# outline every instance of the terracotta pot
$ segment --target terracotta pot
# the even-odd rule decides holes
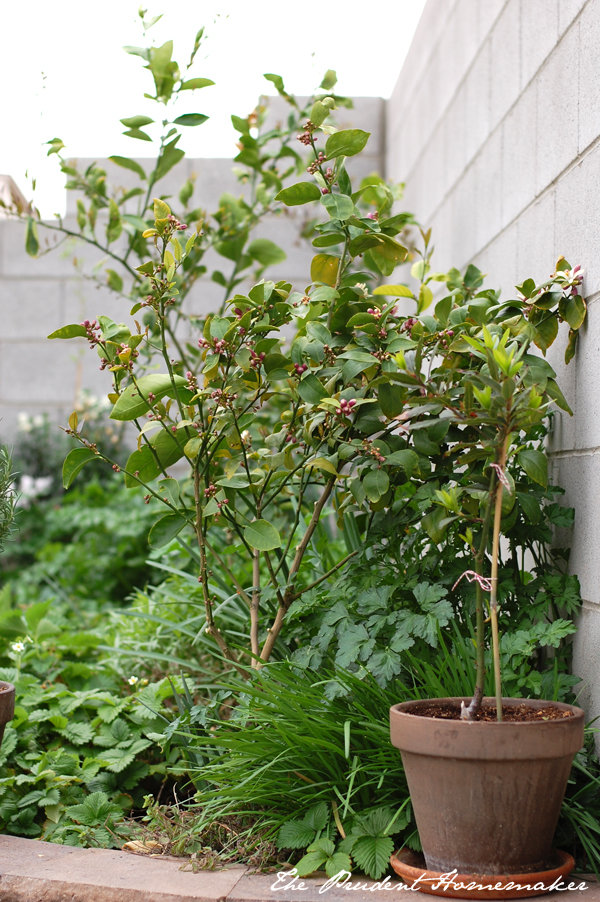
[[[15,686],[9,683],[0,681],[0,744],[2,741],[6,724],[14,717],[15,696]]]
[[[566,878],[575,866],[574,859],[567,853],[557,850],[555,854],[555,865],[542,873],[529,873],[525,875],[490,875],[440,874],[426,869],[423,856],[408,849],[403,849],[391,856],[390,862],[396,873],[409,885],[421,892],[434,895],[463,899],[500,900],[537,896],[552,890],[562,891],[579,889],[582,884],[579,880],[566,884]]]
[[[422,702],[406,702],[390,709],[391,741],[401,752],[412,803],[428,870],[443,873],[456,869],[460,874],[522,874],[546,871],[553,864],[551,846],[574,754],[583,746],[584,713],[581,709],[557,702],[527,700],[527,704],[537,708],[552,705],[573,714],[557,720],[522,722],[469,722],[426,717],[409,713]],[[435,699],[460,708],[460,702],[470,699]],[[522,704],[524,699],[502,699],[505,707]],[[495,704],[495,699],[484,699],[484,704]]]

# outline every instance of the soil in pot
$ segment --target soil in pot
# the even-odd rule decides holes
[[[508,723],[517,722],[544,721],[560,719],[574,716],[571,710],[565,711],[559,708],[554,704],[549,704],[544,707],[534,707],[526,702],[522,702],[503,710],[503,721]],[[419,716],[455,720],[461,720],[460,708],[453,704],[443,704],[434,700],[415,704],[411,709],[411,714]],[[496,705],[486,705],[474,716],[473,721],[492,722],[497,723],[497,710]]]
[[[486,875],[541,873],[553,867],[551,845],[573,757],[583,744],[584,713],[580,709],[557,702],[516,699],[503,699],[504,722],[496,721],[495,699],[485,699],[481,718],[470,722],[460,720],[461,701],[468,705],[470,699],[448,698],[409,702],[394,706],[390,712],[392,744],[400,748],[427,867],[431,872],[446,873],[455,869],[461,874]]]

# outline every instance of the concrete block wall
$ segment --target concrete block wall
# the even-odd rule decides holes
[[[576,508],[570,566],[581,582],[584,605],[575,642],[575,670],[583,679],[580,698],[591,718],[600,715],[600,391],[600,206],[597,201],[600,175],[600,0],[429,0],[387,110],[387,176],[406,182],[405,205],[426,228],[432,226],[436,269],[475,263],[488,277],[489,284],[502,287],[505,298],[525,277],[547,278],[560,253],[586,269],[584,287],[590,311],[575,360],[566,369],[562,363],[564,335],[547,355],[557,372],[575,416],[558,415],[550,446],[554,481],[566,488],[566,503]]]
[[[45,337],[59,326],[104,314],[119,322],[129,322],[129,303],[106,288],[100,288],[82,276],[105,257],[95,248],[73,239],[33,260],[24,250],[24,225],[0,216],[0,438],[10,440],[15,436],[19,412],[35,415],[47,412],[53,421],[64,423],[74,406],[79,390],[87,389],[100,398],[110,392],[110,373],[98,371],[98,358],[83,339],[50,342]],[[298,235],[303,221],[316,213],[307,207],[285,208],[280,215],[268,217],[255,230],[254,237],[269,237],[287,252],[287,260],[266,272],[270,279],[286,278],[302,291],[310,279],[310,262],[316,250]],[[196,176],[194,203],[212,213],[218,209],[219,196],[225,191],[239,197],[244,191],[233,172],[230,159],[185,159],[157,185],[157,193],[176,196],[183,182],[194,172]],[[385,142],[385,102],[380,98],[355,98],[353,110],[341,109],[335,114],[338,128],[360,127],[372,133],[367,149],[359,159],[348,161],[348,170],[355,181],[375,171],[383,174]],[[223,289],[208,277],[215,267],[229,273],[232,263],[212,252],[205,259],[209,275],[199,280],[186,300],[186,311],[201,314],[218,308],[223,301]],[[108,183],[129,189],[140,184],[136,175],[103,159],[98,162],[107,172]],[[69,192],[65,224],[76,232],[76,192]],[[288,113],[284,104],[276,97],[271,104],[270,118],[273,123]],[[39,227],[42,251],[52,244],[57,234]],[[102,267],[119,268],[118,264],[105,259]],[[79,160],[82,169],[92,160]]]

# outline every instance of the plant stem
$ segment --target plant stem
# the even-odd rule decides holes
[[[496,489],[493,537],[491,576],[490,609],[490,614],[492,630],[492,647],[494,668],[497,720],[502,722],[502,690],[498,622],[497,588],[498,574],[498,565],[501,525],[503,492],[502,483],[499,480]],[[505,466],[510,435],[506,435],[502,443],[499,465],[502,471]]]

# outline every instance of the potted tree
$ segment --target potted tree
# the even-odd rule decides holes
[[[538,286],[531,280],[519,286],[522,297],[501,305],[482,294],[479,305],[470,305],[457,317],[445,364],[451,367],[456,377],[428,390],[430,402],[435,394],[441,413],[458,431],[455,478],[439,493],[437,510],[425,525],[434,541],[451,521],[469,521],[465,537],[472,552],[473,566],[462,575],[476,584],[476,677],[473,697],[437,699],[395,705],[390,712],[392,742],[401,752],[431,884],[428,891],[447,892],[438,875],[451,872],[478,877],[465,877],[460,895],[487,897],[491,894],[528,895],[528,888],[520,892],[511,884],[549,888],[557,874],[567,873],[574,864],[568,855],[552,852],[551,845],[574,754],[583,746],[584,711],[558,702],[503,698],[498,617],[498,568],[503,524],[515,501],[515,483],[521,469],[539,483],[547,484],[547,459],[543,448],[527,445],[553,400],[569,410],[543,360],[528,353],[532,340],[545,352],[563,319],[572,326],[565,361],[570,361],[586,308],[578,289],[582,274],[561,258],[551,282]],[[490,623],[495,698],[484,698],[486,597]],[[407,856],[393,859],[395,869],[408,879],[416,875]],[[467,367],[455,359],[466,351],[471,362]]]

